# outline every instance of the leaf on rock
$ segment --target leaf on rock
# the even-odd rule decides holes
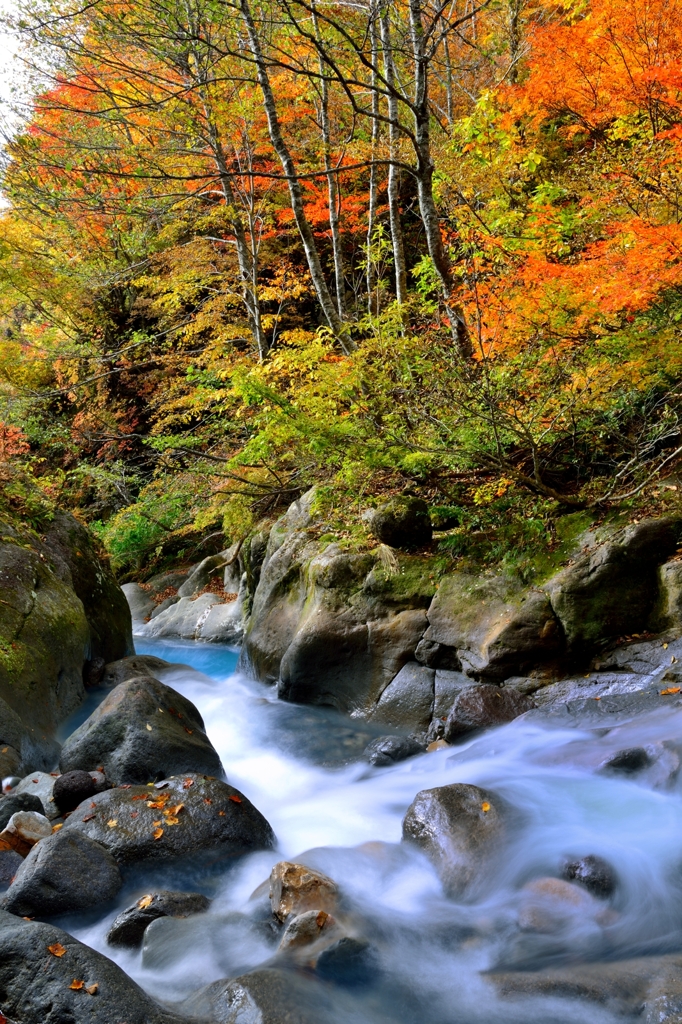
[[[132,801],[147,800],[148,796],[145,792],[144,794],[140,794],[134,795],[131,799]]]
[[[154,830],[153,835],[154,840],[159,840],[162,836],[164,832],[164,829],[160,827],[156,827]]]
[[[153,901],[153,895],[148,894],[139,899],[137,905],[139,909],[144,909],[150,906]]]
[[[97,993],[99,986],[96,982],[86,987],[86,992],[89,994],[94,996]]]
[[[62,946],[59,942],[54,944],[47,947],[49,952],[56,957],[61,958],[67,952],[66,948]]]
[[[116,827],[118,823],[117,819],[110,819],[107,823],[108,827],[112,828]]]
[[[185,807],[184,803],[180,803],[178,804],[164,809],[163,814],[165,815],[169,815],[174,817],[178,815]]]
[[[192,735],[193,734],[193,730],[185,726],[183,726],[184,730],[188,735]]]
[[[212,799],[208,798],[204,798],[204,803],[209,805],[212,804]]]
[[[82,822],[86,822],[92,820],[96,817],[96,813],[91,813],[87,815],[82,819]],[[53,830],[54,832],[54,827]]]
[[[185,779],[183,783],[183,789],[187,789],[191,788],[194,784],[194,780],[192,779]]]
[[[152,731],[152,726],[148,723],[146,723],[146,727],[147,731]]]
[[[54,833],[58,831],[63,827],[63,823],[59,823],[52,826],[52,832]],[[89,816],[94,818],[94,815]],[[87,817],[86,819],[82,819],[84,820],[88,820]]]
[[[669,695],[676,694],[680,692],[681,687],[677,686],[678,687],[671,687],[661,690],[660,693],[662,695]]]
[[[487,813],[491,808],[490,802],[484,801],[481,806],[482,812]]]
[[[79,991],[85,987],[85,982],[82,980],[74,979],[69,987],[72,990]]]

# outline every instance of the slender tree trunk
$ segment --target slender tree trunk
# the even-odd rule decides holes
[[[322,269],[313,232],[305,213],[303,193],[293,159],[282,133],[266,63],[250,8],[247,0],[240,0],[240,7],[256,66],[259,85],[261,89],[271,142],[279,158],[288,183],[292,209],[301,239],[314,287],[324,316],[330,328],[345,352],[351,351],[354,346],[341,321],[326,283]]]
[[[321,88],[320,118],[323,140],[324,165],[327,176],[329,218],[334,263],[337,306],[339,317],[343,320],[345,313],[345,280],[340,228],[340,197],[337,177],[332,166],[332,154],[331,131],[329,112],[329,85],[326,74],[326,69],[320,50],[319,65]],[[313,8],[313,20],[316,35],[319,39],[319,27],[316,14]]]
[[[471,356],[471,344],[462,311],[452,304],[453,281],[449,260],[443,244],[438,213],[433,194],[433,179],[434,167],[430,145],[430,113],[428,99],[428,71],[429,57],[424,46],[424,31],[422,17],[422,0],[409,0],[409,5],[415,80],[414,109],[414,129],[417,158],[416,176],[419,205],[429,254],[439,278],[453,337],[462,355]]]
[[[380,101],[377,85],[377,74],[376,70],[378,58],[379,44],[377,29],[377,14],[372,2],[370,9],[370,33],[372,56],[371,91],[372,128],[371,141],[371,161],[368,203],[367,251],[366,271],[368,302],[368,313],[372,315],[378,312],[378,303],[373,295],[374,287],[374,265],[372,251],[376,221],[376,213],[378,202],[378,176],[375,162],[378,148]]]
[[[452,65],[450,55],[449,43],[447,35],[444,41],[444,50],[446,70],[446,104],[448,123],[449,127],[452,128],[454,121],[453,73],[452,72]]]
[[[391,38],[389,14],[389,4],[385,2],[381,9],[380,24],[384,70],[384,77],[389,88],[388,102],[389,126],[389,157],[388,192],[389,218],[394,259],[396,297],[399,304],[403,304],[407,297],[407,279],[399,199],[400,183],[399,168],[392,162],[397,159],[399,137],[399,117],[398,102],[395,92],[396,73]]]

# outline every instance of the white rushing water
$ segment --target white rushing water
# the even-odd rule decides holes
[[[178,1000],[207,982],[249,971],[272,956],[275,948],[260,929],[246,927],[238,914],[278,860],[299,858],[334,878],[381,955],[383,967],[393,979],[394,1004],[377,995],[356,1000],[357,1021],[428,1021],[432,1024],[505,1024],[516,1021],[601,1023],[616,1020],[605,1006],[557,999],[498,1001],[493,986],[480,971],[497,966],[527,966],[659,954],[682,948],[682,793],[677,783],[651,773],[625,779],[594,773],[606,756],[622,748],[682,740],[682,712],[659,711],[612,730],[551,729],[521,719],[454,748],[429,753],[387,769],[374,769],[361,762],[339,764],[344,749],[356,754],[377,731],[322,709],[293,707],[278,702],[273,690],[236,674],[236,654],[223,648],[160,641],[138,643],[138,651],[194,666],[169,669],[161,678],[197,705],[231,782],[268,818],[278,838],[278,850],[242,858],[218,876],[203,877],[200,866],[179,878],[171,869],[130,877],[118,905],[104,920],[72,919],[66,925],[76,936],[116,960],[140,984],[158,998]],[[491,867],[474,897],[464,905],[447,900],[434,870],[420,853],[400,843],[402,818],[418,791],[455,782],[475,783],[497,794],[515,811],[503,859]],[[566,859],[591,854],[605,858],[617,871],[619,885],[610,905],[587,898],[555,928],[534,933],[518,929],[523,886],[534,879],[558,875]],[[104,936],[116,913],[151,886],[204,891],[214,899],[210,913],[187,921],[167,919],[152,926],[143,955],[108,948]]]

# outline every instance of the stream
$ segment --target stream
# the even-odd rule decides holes
[[[165,1001],[179,1000],[206,983],[250,971],[273,956],[277,941],[268,935],[262,901],[249,899],[279,859],[299,860],[335,879],[345,897],[349,915],[378,950],[383,982],[367,990],[338,991],[339,1021],[447,1024],[505,1024],[536,1021],[540,1024],[598,1024],[625,1019],[602,1006],[551,997],[500,999],[482,972],[619,959],[682,950],[682,785],[676,781],[674,744],[682,738],[682,711],[660,710],[608,731],[551,728],[521,719],[449,749],[438,750],[381,770],[355,760],[379,729],[329,710],[278,703],[275,690],[238,674],[235,650],[189,642],[137,640],[137,651],[176,663],[160,677],[197,705],[231,784],[241,790],[269,820],[278,838],[278,850],[258,853],[209,871],[200,864],[128,873],[124,890],[104,918],[83,914],[60,921],[77,938],[112,958],[152,996]],[[513,810],[504,857],[493,866],[470,902],[459,904],[446,899],[434,870],[420,852],[400,843],[402,817],[418,791],[455,782],[475,783],[502,797]],[[518,925],[523,886],[535,878],[558,875],[566,859],[591,854],[605,858],[617,872],[618,885],[611,903],[577,907],[549,931],[523,931]],[[163,919],[149,927],[144,950],[135,953],[108,947],[104,936],[117,913],[152,886],[203,892],[214,900],[210,912],[191,919]],[[607,755],[627,747],[668,743],[658,768],[630,778],[595,773]]]

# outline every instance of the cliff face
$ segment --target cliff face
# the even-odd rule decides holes
[[[83,672],[86,661],[96,658],[112,660],[133,652],[130,613],[125,598],[107,566],[99,559],[87,530],[67,513],[56,513],[42,536],[3,522],[0,540],[0,742],[0,772],[13,775],[20,767],[28,771],[53,765],[55,747],[50,737],[58,723],[79,706],[85,695]]]

